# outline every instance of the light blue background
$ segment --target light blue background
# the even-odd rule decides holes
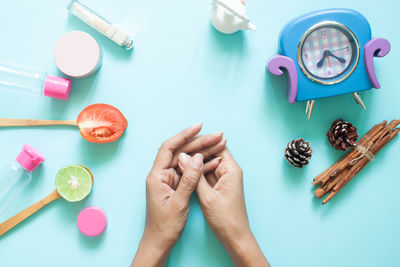
[[[400,55],[398,12],[400,5],[396,0],[371,1],[343,0],[329,2],[317,0],[297,1],[248,0],[248,15],[257,27],[257,31],[223,35],[215,31],[209,23],[209,0],[133,1],[85,1],[88,5],[134,34],[135,52],[127,52],[67,13],[65,7],[69,1],[4,1],[0,2],[0,59],[46,69],[52,74],[59,74],[53,61],[52,52],[55,42],[63,33],[73,30],[83,30],[93,35],[100,44],[103,52],[103,66],[97,74],[85,80],[74,80],[70,101],[32,98],[5,92],[0,92],[0,116],[5,117],[48,119],[74,119],[85,106],[102,101],[120,108],[129,121],[129,128],[119,142],[101,145],[89,143],[81,138],[77,129],[66,127],[0,129],[1,148],[0,161],[5,162],[15,157],[25,142],[37,147],[48,158],[36,174],[32,183],[15,203],[11,212],[16,212],[41,199],[54,189],[54,178],[59,168],[70,163],[86,164],[93,172],[95,179],[94,190],[86,201],[73,204],[60,200],[48,206],[0,239],[0,266],[128,266],[136,250],[143,229],[145,213],[145,179],[161,142],[187,126],[200,121],[204,122],[204,132],[224,131],[233,154],[244,169],[246,199],[251,227],[272,266],[399,266],[400,222],[398,190],[400,183],[398,168],[399,140],[392,141],[332,202],[325,206],[312,195],[311,180],[344,154],[329,147],[325,134],[334,118],[342,117],[354,123],[362,135],[375,123],[400,117],[400,93],[398,84]],[[360,10],[371,23],[373,36],[390,39],[392,50],[387,57],[375,61],[382,88],[361,94],[368,108],[365,112],[348,95],[317,101],[312,120],[306,121],[303,103],[289,104],[286,99],[286,78],[273,77],[265,72],[265,62],[277,52],[279,31],[289,20],[310,11],[331,7],[348,7]],[[184,233],[168,260],[168,266],[231,266],[232,262],[205,222],[196,197],[192,199],[189,219]],[[108,216],[108,227],[102,236],[91,238],[82,235],[75,226],[78,212],[88,205],[100,206]],[[292,168],[283,159],[283,149],[288,141],[301,136],[312,142],[314,154],[310,165],[302,170]]]

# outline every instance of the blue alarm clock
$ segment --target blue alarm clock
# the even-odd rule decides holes
[[[275,56],[268,64],[268,69],[272,74],[280,76],[285,69],[288,74],[288,101],[292,104],[296,101],[307,101],[306,112],[310,119],[316,99],[351,93],[358,104],[366,108],[358,92],[375,88],[381,88],[374,72],[373,57],[384,57],[390,50],[390,43],[384,38],[371,38],[371,28],[365,17],[357,11],[349,9],[329,9],[310,13],[293,20],[284,27],[280,36],[280,55]]]

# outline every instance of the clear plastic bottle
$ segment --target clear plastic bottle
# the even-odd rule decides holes
[[[23,67],[16,65],[0,62],[0,89],[25,93],[42,96],[43,95],[60,99],[67,100],[70,94],[71,80],[55,76],[49,76],[45,71],[33,69],[28,67]]]
[[[2,221],[6,218],[3,218],[4,214],[12,202],[18,195],[29,183],[32,179],[32,173],[45,159],[39,151],[33,147],[29,145],[24,145],[22,150],[17,157],[15,161],[12,162],[3,167],[0,173],[0,220]]]
[[[72,14],[87,24],[119,45],[119,46],[124,47],[128,50],[131,50],[133,47],[133,41],[129,35],[122,30],[117,26],[111,23],[100,15],[88,7],[77,0],[71,0],[67,8],[71,14]]]

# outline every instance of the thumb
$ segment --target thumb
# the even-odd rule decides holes
[[[203,173],[203,169],[204,165],[203,161],[204,159],[202,154],[197,154],[191,158],[188,163],[185,167],[177,189],[176,193],[178,197],[184,200],[189,201],[191,195],[197,186]]]
[[[208,182],[204,175],[204,171],[205,173],[207,168],[207,163],[204,167],[204,169],[203,173],[201,176],[196,190],[200,200],[204,198],[208,195],[212,193],[212,188]],[[185,153],[181,153],[178,158],[178,164],[182,172],[183,172],[185,168],[189,163],[191,159],[191,157]],[[218,160],[218,164],[219,162],[221,160]]]

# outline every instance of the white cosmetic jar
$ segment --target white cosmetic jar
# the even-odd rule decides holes
[[[58,40],[55,46],[53,55],[54,55],[55,64],[62,73],[73,78],[86,78],[97,72],[101,65],[102,61],[101,49],[96,40],[90,35],[81,31],[73,31],[65,34]]]

